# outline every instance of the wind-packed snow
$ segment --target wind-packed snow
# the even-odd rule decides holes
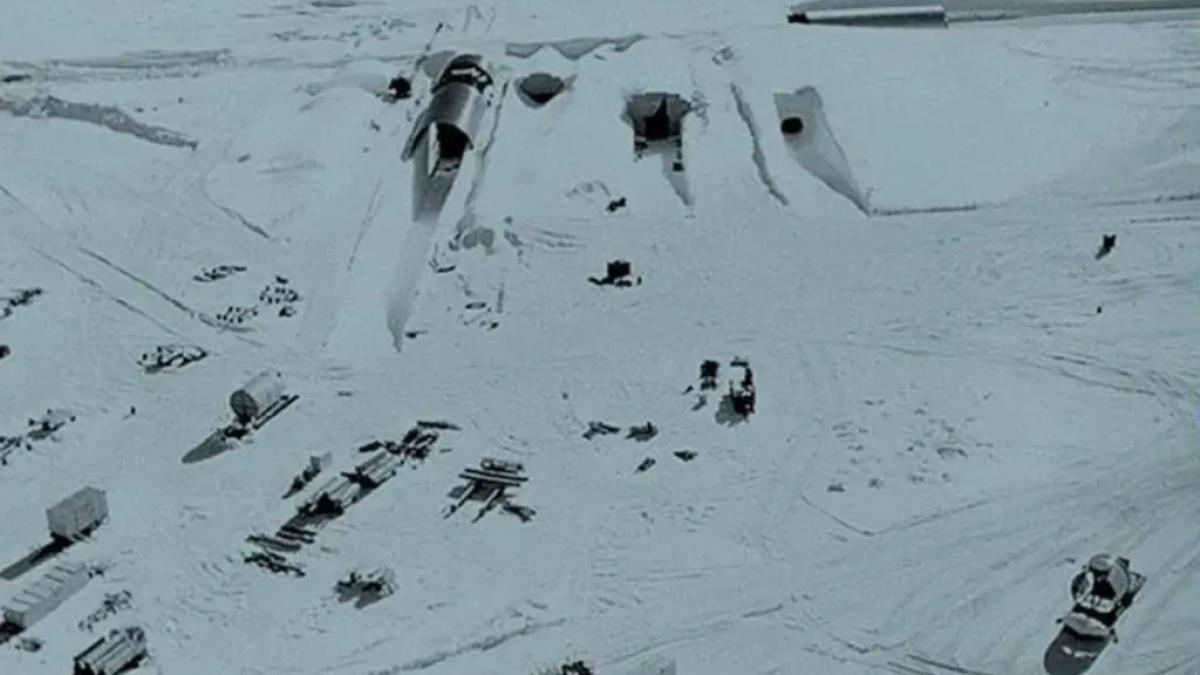
[[[70,673],[72,657],[114,626],[144,625],[152,657],[141,671],[175,675],[523,675],[581,658],[600,675],[632,675],[657,659],[683,675],[1040,674],[1078,566],[1098,551],[1126,556],[1149,579],[1090,675],[1200,674],[1200,149],[1200,16],[1186,12],[961,24],[942,31],[787,26],[787,6],[774,3],[605,3],[129,2],[109,4],[9,0],[0,24],[0,298],[34,286],[44,293],[0,316],[0,436],[23,435],[50,408],[77,418],[0,465],[0,569],[48,541],[44,509],[87,484],[107,490],[111,520],[59,557],[108,569],[24,635],[45,642],[40,652],[0,646],[0,675]],[[440,65],[459,50],[483,55],[501,92],[436,216],[414,219],[413,165],[400,155]],[[247,534],[276,531],[315,487],[364,461],[363,443],[400,437],[420,419],[455,422],[426,461],[404,468],[289,558],[306,569],[299,579],[243,563]],[[299,400],[235,448],[199,463],[181,461],[229,418],[229,394],[266,368],[279,369]],[[692,104],[683,122],[682,178],[650,156],[636,162],[624,101],[644,91],[678,93]],[[477,502],[443,520],[460,471],[489,456],[523,463],[529,479],[513,500],[537,510],[529,523],[497,510],[473,523]],[[803,91],[819,103],[820,156],[807,164],[782,136],[775,95]],[[358,565],[395,569],[397,592],[361,610],[338,602],[333,584]],[[738,356],[751,362],[760,399],[748,420],[731,422],[720,404]],[[208,356],[182,368],[147,375],[138,358],[166,344],[200,346]],[[545,106],[525,106],[511,82],[541,71],[570,83]],[[329,451],[334,461],[299,497],[280,499],[310,457]],[[628,260],[640,282],[626,288],[588,284],[612,259]],[[132,604],[86,632],[79,623],[123,590]],[[696,398],[702,360],[721,361],[718,390]],[[397,73],[413,78],[413,97],[392,103],[381,96]],[[45,569],[0,581],[0,605]],[[659,433],[645,442],[626,438],[627,428],[651,421]],[[194,278],[219,264],[246,268],[211,282]],[[620,433],[583,438],[593,420],[620,427]],[[1103,234],[1119,235],[1111,255],[1095,258]],[[685,201],[668,179],[686,180]]]

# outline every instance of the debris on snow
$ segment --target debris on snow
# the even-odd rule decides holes
[[[249,319],[251,319],[258,315],[258,307],[227,306],[224,310],[215,315],[214,319],[220,324],[227,327],[239,327]]]
[[[11,315],[16,307],[25,306],[30,305],[34,299],[40,296],[45,292],[40,288],[27,288],[25,289],[17,289],[15,295],[4,297],[0,297],[0,319],[5,319]]]
[[[91,633],[97,624],[118,613],[132,608],[132,593],[128,590],[124,590],[117,593],[106,593],[100,608],[94,611],[78,623],[79,630]]]
[[[629,287],[635,284],[629,278],[632,272],[631,264],[627,261],[621,260],[612,260],[607,265],[607,269],[606,276],[601,279],[594,277],[588,277],[589,281],[596,285],[610,285],[620,287]],[[635,282],[640,285],[641,281],[639,276]]]
[[[598,435],[606,435],[618,433],[621,428],[599,421],[590,421],[588,424],[588,429],[584,432],[583,437],[589,440]]]
[[[394,571],[389,567],[381,567],[370,570],[364,570],[358,569],[352,570],[335,584],[339,601],[344,602],[356,599],[356,608],[360,609],[393,594],[396,588]]]
[[[293,305],[301,300],[300,294],[294,289],[289,286],[285,278],[276,276],[274,282],[262,290],[259,295],[259,302],[264,303],[269,306],[274,305]]]
[[[717,387],[717,379],[719,371],[719,362],[709,359],[702,362],[700,366],[700,390],[715,390]]]
[[[301,473],[294,478],[288,490],[282,498],[286,499],[301,491],[320,473],[329,466],[332,460],[332,453],[326,452],[322,454],[310,456],[308,464]]]
[[[491,458],[483,458],[478,469],[469,467],[460,472],[459,477],[467,482],[454,490],[451,495],[458,497],[458,501],[446,508],[442,516],[446,519],[456,512],[468,501],[480,501],[484,503],[473,521],[477,521],[496,507],[510,503],[511,495],[508,491],[518,488],[528,480],[524,474],[524,467],[521,463]]]
[[[939,455],[944,459],[952,459],[956,457],[966,457],[967,455],[966,451],[959,447],[955,446],[939,446],[936,450]]]
[[[595,675],[595,672],[581,660],[570,660],[558,666],[539,669],[534,675]]]
[[[642,425],[636,425],[629,428],[626,438],[641,442],[648,441],[658,434],[658,428],[651,422],[647,422]]]
[[[54,433],[64,427],[67,423],[76,421],[76,416],[69,411],[61,409],[47,409],[46,413],[41,418],[28,420],[26,425],[33,428],[25,435],[31,440],[42,440],[52,437]]]
[[[246,553],[243,559],[246,563],[256,565],[274,573],[281,573],[299,577],[307,576],[303,567],[297,564],[288,562],[284,556],[274,552],[262,550]]]
[[[209,283],[227,278],[233,275],[247,270],[246,266],[236,265],[230,265],[222,264],[214,267],[202,268],[201,271],[192,277],[193,280],[202,283]],[[243,155],[248,159],[250,155]]]
[[[147,374],[152,374],[167,370],[178,370],[190,364],[203,359],[208,356],[208,352],[202,348],[194,345],[176,344],[157,345],[153,352],[145,352],[138,358],[138,363]]]
[[[27,652],[34,653],[38,652],[43,648],[45,643],[41,639],[34,637],[21,637],[14,646],[16,649]]]

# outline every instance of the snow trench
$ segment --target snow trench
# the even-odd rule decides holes
[[[751,110],[745,99],[742,91],[737,84],[731,84],[731,90],[735,100],[737,112],[746,124],[752,140],[752,159],[757,169],[758,175],[761,181],[766,187],[770,195],[783,205],[788,205],[788,200],[775,183],[768,169],[761,145],[761,136]]]
[[[775,94],[775,102],[781,125],[781,130],[791,156],[808,172],[823,182],[831,189],[849,200],[864,213],[868,215],[871,211],[865,195],[855,180],[845,153],[833,134],[825,115],[821,98],[818,92],[812,87],[805,87],[794,92]]]
[[[507,44],[505,50],[507,55],[519,58],[529,58],[546,46],[556,50],[565,58],[572,61],[576,61],[596,50],[610,44],[616,52],[623,52],[642,40],[647,39],[646,35],[639,33],[622,37],[578,38],[551,42],[511,43]]]
[[[28,100],[0,98],[0,109],[18,117],[66,119],[100,125],[118,133],[127,134],[155,144],[195,149],[199,143],[176,131],[139,122],[115,106],[65,101],[52,96],[41,96]]]

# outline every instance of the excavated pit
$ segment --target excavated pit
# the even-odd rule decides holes
[[[870,209],[866,196],[856,181],[846,156],[832,131],[824,112],[824,107],[819,93],[813,87],[805,87],[793,92],[777,93],[774,98],[782,136],[790,155],[808,172],[830,188],[850,201],[862,212],[869,214]]]
[[[548,103],[565,90],[568,83],[561,78],[545,72],[537,72],[523,78],[518,82],[517,91],[523,101],[532,107],[540,107]]]
[[[634,95],[626,101],[624,119],[632,128],[634,136],[634,160],[639,160],[648,155],[657,155],[661,157],[664,175],[676,193],[686,206],[691,204],[691,197],[686,178],[682,143],[684,118],[692,109],[691,103],[678,94],[663,92],[647,92]]]

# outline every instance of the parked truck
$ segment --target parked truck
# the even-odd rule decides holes
[[[54,538],[71,542],[79,540],[94,531],[108,516],[108,505],[105,491],[89,486],[83,488],[62,500],[47,510],[47,518],[50,531]]]

